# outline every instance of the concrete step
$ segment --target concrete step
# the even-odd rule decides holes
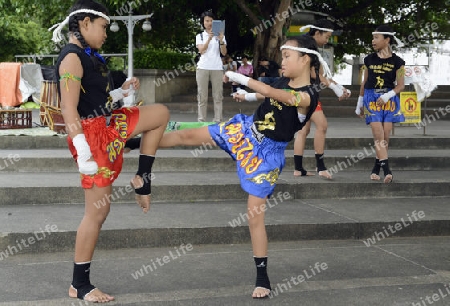
[[[439,100],[450,100],[450,86],[438,86],[431,94],[428,100],[438,99]],[[191,91],[180,95],[176,95],[172,97],[172,102],[183,101],[188,101],[197,102],[197,93],[196,89]],[[356,100],[359,94],[360,89],[360,85],[345,85],[345,87],[351,91],[351,97]],[[326,99],[330,98],[337,99],[335,94],[331,89],[326,88],[320,92],[320,98]],[[223,93],[224,97],[230,96],[231,92],[231,86],[224,85],[223,89]],[[410,86],[406,86],[404,91],[407,92],[411,91],[414,92],[414,87]],[[210,87],[209,90],[209,98],[212,98],[212,92]],[[249,88],[247,91],[251,91]]]
[[[356,99],[351,99],[343,101],[339,101],[330,98],[326,99],[321,99],[323,110],[327,118],[351,118],[355,117],[355,113]],[[450,100],[429,99],[426,104],[422,104],[422,119],[426,114],[430,115],[434,114],[437,119],[450,120],[449,110]],[[249,114],[247,115],[253,114],[258,104],[245,102],[241,103],[238,103],[228,97],[223,100],[223,115],[230,117],[238,113]],[[193,113],[197,114],[198,110],[197,102],[190,102],[185,101],[181,102],[173,102],[165,104],[171,112],[176,112]],[[206,110],[211,114],[213,114],[214,108],[212,99],[210,99]]]
[[[419,128],[413,125],[408,126],[404,125],[395,125],[393,134],[390,139],[390,148],[401,150],[410,150],[411,148],[419,150],[437,150],[450,149],[450,140],[448,131],[446,121],[440,120],[439,122],[425,121],[426,131],[424,135],[423,126]],[[334,127],[330,121],[327,133],[326,145],[325,150],[353,150],[362,151],[366,150],[371,151],[374,143],[370,128],[366,126],[360,119],[358,125],[354,125],[348,128],[341,129],[338,122]],[[68,152],[66,136],[12,136],[0,136],[0,150],[38,150],[36,154],[41,150],[56,149],[66,149],[66,153],[62,150],[55,151],[65,155]],[[311,130],[306,142],[306,149],[313,148],[314,135],[315,129],[313,124]],[[201,149],[201,147],[195,146],[182,146],[168,149],[159,149],[158,151],[185,149],[190,150]],[[293,150],[294,140],[288,144],[287,150]],[[0,156],[7,157],[0,151]],[[332,118],[334,119],[347,120],[343,118]]]
[[[450,128],[449,121],[436,117],[430,117],[423,122],[423,124],[401,125],[397,124],[391,137],[391,148],[400,149],[446,149],[450,148],[450,136],[448,132]],[[361,150],[365,147],[371,147],[373,143],[373,137],[370,127],[365,124],[364,120],[355,116],[344,118],[339,118],[327,117],[328,124],[326,144],[326,150],[345,149],[352,149]],[[35,149],[46,149],[67,148],[66,135],[59,135],[45,127],[35,127],[35,128],[16,130],[0,130],[0,149],[20,150]],[[197,121],[197,112],[185,113],[175,111],[171,113],[171,121],[189,122],[193,122]],[[306,148],[312,148],[313,139],[316,125],[312,124]],[[39,122],[39,111],[35,110],[33,113],[33,122]],[[293,141],[287,146],[290,150],[293,146]],[[212,111],[208,113],[212,116]]]
[[[339,101],[332,90],[327,89],[320,91],[320,100],[322,103],[324,111],[327,117],[334,118],[350,118],[354,116],[354,110],[359,90],[359,85],[350,85],[345,86],[352,91],[352,97],[343,101]],[[435,90],[430,97],[426,99],[426,102],[422,103],[422,118],[427,114],[433,113],[439,110],[440,119],[449,120],[450,116],[445,115],[449,113],[448,108],[450,104],[450,90],[445,86]],[[166,104],[171,111],[175,111],[191,113],[197,113],[197,91],[172,97],[172,101]],[[236,103],[230,96],[231,91],[228,86],[224,86],[223,110],[225,115],[229,116],[237,113],[252,114],[257,106],[255,103]],[[213,101],[210,89],[208,101],[208,111],[213,112]],[[410,90],[414,92],[414,88],[408,88],[404,91]]]
[[[317,175],[313,177],[294,177],[292,171],[286,170],[281,174],[277,184],[276,192],[287,192],[295,199],[327,199],[371,197],[384,198],[434,196],[449,196],[450,171],[397,171],[393,166],[394,182],[389,185],[369,180],[370,170],[362,171],[342,171],[334,175],[334,180],[328,180],[321,178]],[[235,171],[227,172],[181,172],[177,173],[165,172],[154,172],[152,183],[152,199],[157,202],[195,202],[229,200],[241,200],[246,199],[247,195],[241,188]],[[29,204],[69,204],[84,203],[84,194],[80,186],[80,180],[78,172],[65,173],[6,173],[0,175],[0,206],[5,206]],[[130,185],[129,180],[136,175],[135,171],[122,173],[114,184],[111,200],[115,202],[127,202],[134,201],[134,191]]]
[[[445,113],[449,113],[450,101],[450,94],[448,98],[436,98],[432,97],[428,98],[421,103],[421,107],[424,109],[433,109],[440,110],[443,118]],[[339,101],[336,96],[320,96],[319,100],[322,104],[322,106],[343,107],[351,107],[355,108],[357,101],[357,96],[345,100]],[[192,96],[184,96],[172,101],[164,104],[169,108],[175,111],[178,109],[183,110],[183,105],[185,106],[184,110],[185,109],[189,110],[197,106],[197,98]],[[235,101],[232,97],[228,96],[224,96],[223,101],[223,106],[229,109],[235,108],[239,106],[245,109],[250,108],[256,109],[258,104],[255,102],[245,102],[240,103]],[[210,97],[208,100],[208,104],[213,104],[213,99]]]
[[[97,250],[92,264],[91,277],[92,283],[117,299],[107,305],[149,306],[224,306],[228,305],[245,306],[263,303],[268,305],[353,306],[420,305],[436,298],[432,305],[447,305],[447,285],[450,281],[448,269],[448,256],[450,249],[447,237],[412,237],[381,240],[375,247],[366,247],[362,241],[354,240],[329,241],[325,240],[278,242],[269,243],[269,264],[268,272],[272,283],[273,297],[264,301],[255,301],[251,299],[255,276],[255,269],[249,244],[193,245],[188,251],[185,246],[191,241],[184,241],[183,250],[180,243],[170,247],[158,248],[142,248],[111,250]],[[67,291],[71,281],[73,252],[66,252],[16,255],[0,262],[0,273],[4,276],[0,280],[0,306],[31,306],[92,305],[78,300],[67,298]]]
[[[219,149],[207,147],[199,147],[191,149],[159,150],[153,168],[154,172],[214,172],[231,171],[235,170],[235,164],[228,154]],[[68,149],[38,150],[30,149],[26,150],[0,150],[0,169],[2,174],[17,172],[40,173],[78,172],[77,167]],[[424,170],[450,170],[450,160],[448,156],[448,149],[441,149],[403,150],[391,149],[389,158],[391,167],[399,171]],[[375,154],[374,148],[367,147],[362,149],[344,150],[326,150],[325,155],[325,165],[334,173],[345,171],[368,171],[372,168]],[[138,164],[139,152],[137,150],[125,155],[123,171],[128,172],[134,172]],[[304,152],[303,164],[306,169],[314,169],[317,164],[312,149]],[[285,170],[290,172],[294,167],[293,150],[285,150],[286,161]]]
[[[310,199],[295,199],[288,193],[276,192],[273,198],[266,202],[265,216],[269,241],[288,241],[338,239],[361,239],[374,238],[379,241],[385,238],[419,236],[441,236],[450,235],[450,211],[446,205],[449,201],[449,197],[399,197],[394,198]],[[261,214],[261,210],[247,212],[245,199],[237,201],[207,201],[203,203],[153,203],[150,211],[145,215],[135,203],[112,203],[111,211],[104,225],[97,245],[97,249],[110,249],[177,246],[185,242],[193,245],[217,243],[230,244],[250,242],[247,224],[250,213]],[[0,206],[0,252],[4,252],[3,256],[28,253],[72,251],[77,228],[84,213],[84,205],[26,205]],[[23,238],[26,244],[21,244]]]

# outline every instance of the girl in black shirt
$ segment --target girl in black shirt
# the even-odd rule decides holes
[[[381,25],[373,33],[372,45],[376,52],[369,55],[364,59],[364,76],[361,86],[356,113],[360,114],[363,107],[366,124],[370,124],[375,143],[376,155],[375,164],[370,175],[371,180],[380,180],[379,172],[382,167],[385,174],[384,183],[390,183],[394,179],[388,163],[388,145],[389,137],[394,123],[405,121],[404,115],[401,113],[399,97],[396,95],[404,89],[404,69],[405,61],[392,52],[391,45],[401,43],[395,36],[396,33],[387,25]]]
[[[75,247],[73,279],[68,296],[94,302],[108,302],[114,299],[91,284],[90,279],[90,265],[101,227],[109,212],[112,189],[112,184],[122,169],[124,145],[128,139],[142,133],[141,154],[139,160],[139,169],[132,181],[136,194],[136,200],[146,213],[150,206],[150,178],[152,165],[159,141],[164,133],[169,117],[169,112],[165,106],[156,105],[115,109],[115,105],[122,98],[131,94],[133,89],[139,89],[139,80],[135,78],[125,81],[121,88],[113,90],[105,62],[98,52],[106,39],[106,28],[110,21],[107,9],[102,5],[90,0],[79,0],[70,10],[69,16],[62,22],[56,25],[53,37],[54,42],[62,41],[61,30],[65,25],[69,25],[69,42],[61,52],[56,65],[56,71],[59,81],[58,86],[61,98],[61,107],[68,134],[67,141],[81,175],[81,183],[85,193],[85,213],[77,232]]]
[[[304,126],[317,106],[317,92],[311,83],[311,67],[313,67],[318,75],[321,62],[325,72],[330,72],[328,68],[318,52],[314,39],[307,36],[303,36],[296,38],[289,38],[281,48],[282,52],[282,68],[284,77],[269,86],[263,83],[234,72],[228,71],[223,78],[225,82],[232,81],[249,87],[259,94],[253,94],[253,99],[265,97],[253,115],[249,116],[241,114],[235,116],[228,121],[200,128],[183,130],[167,133],[162,137],[159,147],[170,147],[182,145],[189,145],[193,146],[205,144],[217,145],[227,152],[236,161],[238,175],[243,189],[249,194],[247,203],[249,228],[251,236],[255,263],[257,271],[256,286],[252,294],[253,298],[264,298],[269,296],[271,288],[267,272],[267,248],[268,244],[264,221],[265,203],[267,198],[272,194],[276,183],[285,163],[284,151],[289,141],[293,139],[296,132]]]

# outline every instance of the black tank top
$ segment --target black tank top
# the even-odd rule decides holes
[[[101,63],[99,59],[93,57],[94,60],[98,61],[97,67],[94,67],[94,63],[89,55],[87,55],[84,49],[74,44],[67,44],[61,51],[56,64],[56,71],[58,90],[60,95],[61,90],[66,90],[64,87],[60,89],[60,77],[59,68],[62,60],[70,53],[76,53],[81,62],[83,70],[83,76],[81,76],[81,81],[82,89],[80,89],[80,96],[77,109],[81,119],[92,118],[100,116],[106,116],[110,115],[113,108],[112,101],[109,95],[109,91],[113,89],[113,85],[107,68],[105,64]],[[68,74],[73,72],[67,71]]]
[[[377,53],[372,53],[364,58],[364,63],[368,71],[368,78],[364,86],[365,89],[380,89],[385,88],[390,89],[395,88],[395,84],[397,76],[397,70],[401,67],[405,65],[405,61],[394,53],[388,58],[380,58]]]
[[[301,91],[309,93],[311,100],[309,109],[307,113],[306,118],[303,122],[299,121],[297,109],[296,107],[286,105],[271,98],[265,98],[264,102],[259,105],[254,114],[253,120],[258,131],[271,139],[277,141],[290,142],[294,137],[295,133],[303,127],[310,118],[316,107],[318,102],[318,92],[310,85],[299,88],[291,88],[288,84],[290,80],[289,78],[282,77],[270,85],[275,88],[288,90]]]

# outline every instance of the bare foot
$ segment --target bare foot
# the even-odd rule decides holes
[[[136,194],[135,197],[136,201],[141,208],[142,208],[144,213],[148,212],[150,208],[151,199],[151,195],[144,195]],[[143,185],[143,178],[137,175],[130,182],[134,189],[138,189],[142,187]]]
[[[295,170],[294,171],[294,175],[295,177],[302,176],[312,176],[316,175],[312,172],[306,171],[306,172],[304,175],[301,171]]]
[[[329,170],[323,170],[325,171],[320,171],[318,172],[319,176],[327,179],[332,179],[332,175],[327,171]]]
[[[149,211],[151,202],[151,195],[142,195],[136,194],[135,197],[136,201],[141,208],[142,208],[144,213],[146,213]]]
[[[100,303],[106,303],[114,300],[114,297],[111,296],[105,293],[104,293],[97,288],[94,289],[94,290],[89,293],[85,295],[84,300],[86,301]],[[70,286],[69,291],[69,297],[73,298],[77,298],[77,290],[72,286]]]
[[[252,297],[256,299],[266,298],[269,297],[270,291],[270,290],[263,287],[256,287],[253,292]]]
[[[393,180],[393,175],[391,174],[387,174],[384,179],[384,183],[391,183]]]
[[[370,179],[373,180],[378,181],[380,180],[380,176],[377,174],[373,173],[370,175]]]

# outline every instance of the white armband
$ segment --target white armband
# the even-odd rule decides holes
[[[392,90],[380,96],[380,97],[386,104],[392,97],[396,96],[396,94],[394,90]]]
[[[344,94],[343,87],[334,83],[330,83],[330,85],[328,87],[332,90],[333,90],[337,97],[341,97]]]
[[[362,109],[364,105],[363,101],[363,97],[361,96],[359,96],[357,101],[357,105],[355,111],[356,114],[359,115],[361,114],[361,107]]]
[[[245,86],[248,86],[248,81],[249,83],[250,78],[242,74],[231,71],[227,71],[225,74],[230,80],[230,81],[238,83]]]

